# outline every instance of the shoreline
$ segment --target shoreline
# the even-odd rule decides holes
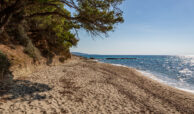
[[[142,74],[142,75],[151,79],[158,82],[166,85],[172,87],[176,89],[181,90],[185,92],[188,92],[194,94],[194,90],[192,90],[188,89],[175,86],[168,84],[171,82],[168,82],[157,77],[153,74],[153,73],[141,70],[139,70],[135,68],[120,64],[109,63],[103,62],[100,61],[96,59],[92,59],[92,60],[97,62],[104,63],[117,66],[125,67],[129,68],[134,69],[138,72]],[[86,59],[89,59],[87,58],[83,57]]]
[[[80,57],[73,56],[72,59],[61,65],[56,66],[52,66],[31,74],[27,78],[23,79],[16,79],[13,84],[9,91],[0,94],[0,113],[38,113],[84,113],[88,114],[93,113],[160,113],[164,114],[169,113],[194,113],[194,95],[190,93],[171,87],[154,80],[142,75],[141,73],[132,68],[125,67],[112,65],[111,64],[98,62]]]

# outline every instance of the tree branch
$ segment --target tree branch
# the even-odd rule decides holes
[[[35,17],[41,16],[45,16],[54,15],[63,17],[69,20],[76,20],[76,18],[75,17],[71,17],[60,13],[58,12],[44,12],[42,13],[36,13],[26,16],[24,16],[25,19]]]

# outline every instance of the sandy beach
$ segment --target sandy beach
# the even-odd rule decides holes
[[[51,66],[34,73],[25,78],[21,78],[15,79],[12,85],[8,91],[0,91],[0,114],[18,114],[22,113],[33,114],[60,114],[71,113],[75,114],[86,113],[90,114],[101,113],[99,114],[113,113],[117,114],[119,113],[123,114],[146,113],[166,114],[175,113],[194,113],[194,94],[193,94],[176,89],[163,84],[144,76],[138,72],[134,69],[120,66],[116,66],[104,63],[100,63],[95,61],[73,56],[73,58],[62,65],[56,66]]]

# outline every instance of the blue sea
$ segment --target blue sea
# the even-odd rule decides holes
[[[73,54],[81,56],[88,58],[94,58],[101,62],[108,63],[116,65],[121,65],[129,67],[135,68],[146,76],[147,76],[153,79],[161,82],[176,88],[184,90],[190,92],[194,93],[194,56],[181,56],[153,55],[94,55],[78,53],[73,53]],[[106,59],[108,58],[134,58],[132,59]]]

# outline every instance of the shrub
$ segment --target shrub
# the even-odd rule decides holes
[[[30,42],[29,42],[26,47],[25,46],[24,53],[25,53],[29,56],[35,60],[38,60],[40,56],[38,49]]]
[[[10,63],[6,55],[4,55],[0,50],[0,81],[1,81],[6,77],[4,77],[9,71]]]
[[[67,59],[64,57],[60,57],[59,60],[61,63],[65,63],[63,62]]]

